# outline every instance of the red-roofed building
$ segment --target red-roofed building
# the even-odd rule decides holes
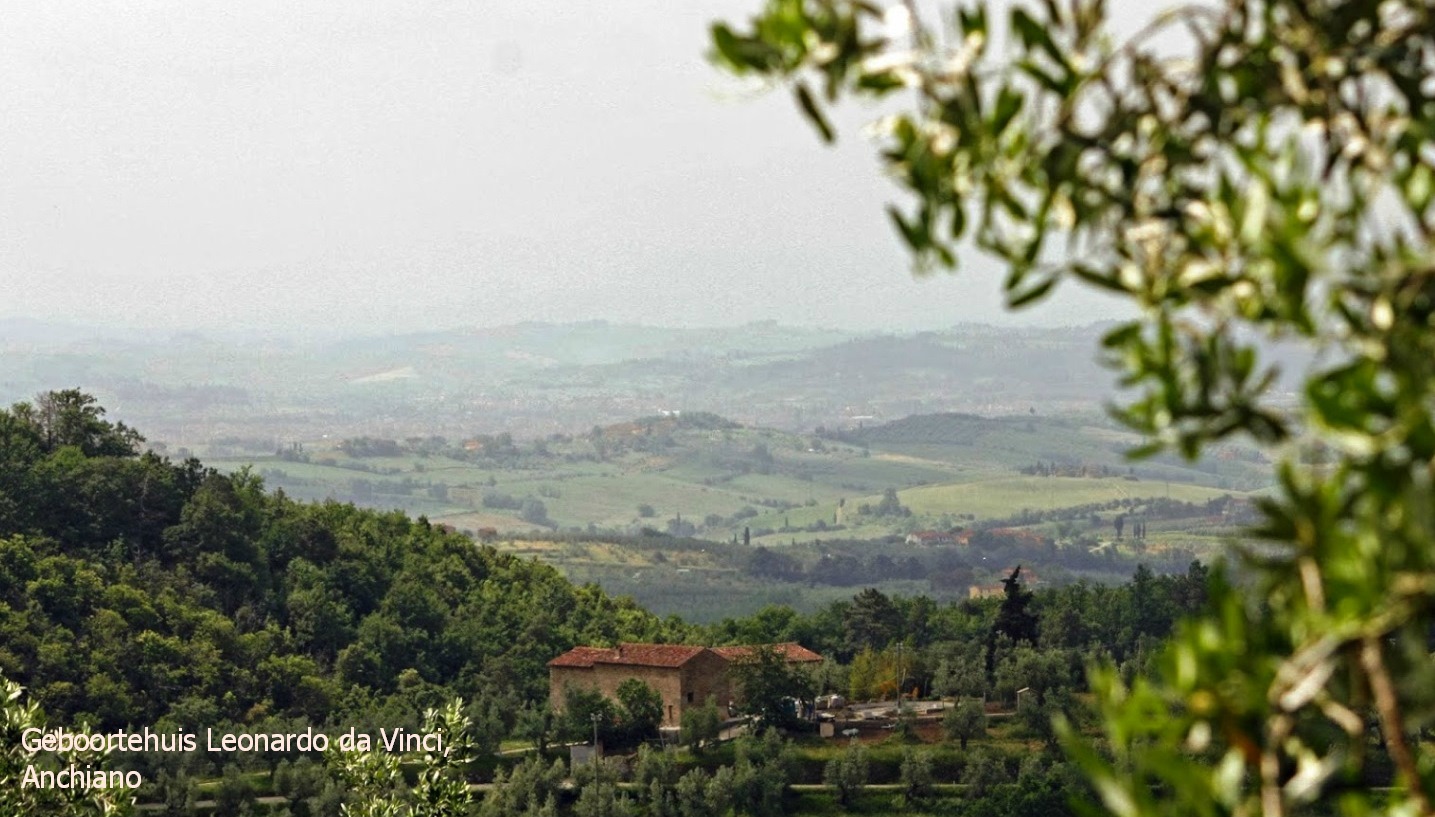
[[[977,599],[1003,597],[1005,593],[1005,584],[999,581],[993,584],[981,585],[974,584],[969,586],[969,599]],[[1022,567],[1018,582],[1024,590],[1029,590],[1043,581],[1031,568]],[[999,572],[1001,576],[1009,576],[1017,568],[1013,567],[1008,567]]]
[[[628,678],[638,678],[660,693],[664,705],[663,726],[678,726],[684,709],[703,705],[710,696],[722,709],[735,698],[726,673],[729,664],[751,654],[754,648],[750,646],[710,648],[698,646],[623,643],[614,648],[580,646],[550,660],[550,703],[554,711],[561,711],[567,688],[596,689],[608,698],[616,698],[617,687]],[[810,665],[822,662],[821,656],[795,643],[773,645],[792,663]]]
[[[783,655],[789,664],[820,664],[823,660],[822,656],[794,642],[767,645]],[[729,661],[737,661],[744,660],[753,655],[756,647],[752,646],[728,646],[711,648],[718,654]]]
[[[1020,567],[1021,572],[1018,578],[1020,583],[1024,589],[1030,589],[1043,582],[1035,570],[1027,566],[1010,566],[1000,571],[1003,577],[1011,575],[1013,571]]]

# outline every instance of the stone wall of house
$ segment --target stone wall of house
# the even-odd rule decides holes
[[[683,698],[675,711],[680,720],[682,711],[687,708],[703,706],[708,698],[712,697],[719,710],[725,717],[728,705],[733,697],[730,680],[727,675],[728,661],[713,652],[704,652],[694,657],[682,667],[683,684],[682,688]],[[673,725],[681,725],[676,720]]]
[[[550,708],[555,712],[563,711],[565,689],[571,687],[577,689],[594,689],[598,684],[591,667],[562,667],[550,666]]]
[[[732,696],[726,673],[727,661],[714,653],[706,651],[695,656],[680,667],[657,667],[599,663],[591,667],[550,667],[550,706],[555,712],[563,709],[565,688],[595,689],[610,699],[617,700],[617,688],[626,679],[637,678],[658,691],[663,701],[663,726],[679,726],[685,708],[702,706],[710,695],[723,713]]]
[[[658,691],[662,698],[664,707],[663,726],[677,725],[680,714],[680,703],[682,696],[682,669],[675,667],[655,667],[614,664],[596,664],[594,669],[599,682],[599,687],[607,697],[616,700],[618,686],[627,679],[636,678]]]

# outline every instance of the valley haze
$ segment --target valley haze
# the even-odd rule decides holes
[[[277,444],[321,436],[509,433],[522,437],[577,431],[668,410],[711,411],[742,423],[798,431],[942,411],[1005,414],[1032,411],[1096,411],[1113,392],[1113,377],[1093,361],[1102,324],[1068,327],[1004,327],[970,323],[932,330],[912,330],[896,320],[886,332],[795,326],[769,321],[722,327],[673,327],[593,321],[564,324],[529,322],[495,327],[311,338],[234,331],[127,330],[29,320],[0,320],[0,400],[12,403],[48,389],[83,387],[111,411],[157,440],[192,447],[218,437],[268,437]]]

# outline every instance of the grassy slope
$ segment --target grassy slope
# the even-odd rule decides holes
[[[843,535],[881,536],[935,520],[945,514],[973,514],[980,520],[1006,517],[1025,509],[1050,509],[1135,497],[1163,497],[1200,502],[1225,493],[1238,495],[1259,487],[1260,464],[1237,460],[1199,464],[1127,462],[1120,453],[1135,440],[1119,431],[1075,419],[1036,417],[990,419],[956,415],[933,415],[859,431],[846,442],[821,441],[816,451],[810,437],[766,430],[673,430],[670,444],[656,452],[627,451],[600,463],[580,457],[592,449],[583,439],[550,446],[552,457],[524,462],[521,468],[500,468],[440,457],[370,458],[352,461],[336,449],[313,446],[310,463],[282,462],[269,458],[213,460],[220,468],[254,467],[291,494],[306,498],[333,498],[381,507],[399,507],[462,527],[490,526],[515,531],[533,528],[514,510],[482,506],[487,491],[543,501],[553,522],[562,528],[652,526],[660,528],[677,515],[698,525],[711,513],[726,520],[701,534],[724,541],[746,526],[756,529],[810,526],[817,522],[851,524],[858,505],[877,502],[885,488],[896,488],[903,503],[918,516],[910,521],[865,519]],[[1037,462],[1104,466],[1119,477],[1029,477],[1018,470]],[[768,464],[755,468],[750,458],[759,444],[771,452]],[[822,536],[787,533],[771,535],[773,542]],[[754,519],[730,519],[745,506],[759,511]],[[448,499],[430,497],[430,485],[447,486]],[[355,494],[356,482],[372,485],[372,495]],[[395,487],[406,480],[416,485],[406,496]],[[651,519],[638,516],[640,504],[655,509]]]
[[[1025,508],[1040,510],[1068,507],[1117,499],[1165,497],[1185,501],[1200,502],[1233,492],[1209,487],[1176,483],[1167,484],[1128,480],[1124,478],[1090,478],[1015,476],[972,482],[922,487],[899,492],[902,502],[918,514],[962,512],[975,514],[979,519],[1002,517]]]

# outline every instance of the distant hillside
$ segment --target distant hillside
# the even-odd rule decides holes
[[[786,327],[771,322],[719,328],[681,329],[591,322],[572,324],[525,323],[502,327],[306,341],[194,333],[90,332],[78,327],[10,323],[0,326],[0,340],[10,339],[0,360],[0,404],[26,399],[43,390],[83,386],[165,443],[193,448],[220,438],[266,440],[270,447],[327,435],[405,437],[509,432],[521,436],[572,433],[670,410],[716,413],[745,424],[800,432],[920,414],[956,411],[988,415],[1090,411],[1111,393],[1111,377],[1092,362],[1102,326],[1062,330],[960,326],[944,331],[869,333]]]
[[[1022,418],[1008,419],[989,418],[970,414],[948,413],[912,416],[886,423],[833,433],[833,438],[869,445],[900,443],[922,443],[952,445],[973,445],[983,436],[1017,424],[1030,425],[1034,421]]]
[[[1229,445],[1218,457],[1192,464],[1175,459],[1133,462],[1124,455],[1141,440],[1098,415],[1050,417],[1036,413],[996,418],[957,413],[915,416],[887,423],[803,434],[743,425],[711,412],[670,412],[594,426],[582,433],[528,437],[507,433],[460,436],[318,438],[277,451],[212,447],[207,455],[224,469],[248,467],[291,496],[312,500],[335,499],[382,509],[397,508],[471,532],[638,534],[645,530],[724,542],[746,537],[755,543],[777,544],[835,538],[876,539],[921,529],[1010,519],[1037,512],[1055,518],[1056,511],[1135,499],[1173,498],[1203,502],[1225,494],[1242,495],[1268,485],[1268,469],[1253,452]],[[899,514],[879,509],[889,490],[908,512]]]
[[[897,372],[940,379],[942,385],[967,392],[986,390],[993,399],[1015,392],[1029,392],[1033,386],[1046,390],[1044,400],[1060,395],[1091,397],[1107,392],[1110,377],[1093,362],[1100,326],[1057,333],[1046,330],[1006,330],[987,332],[972,330],[864,337],[817,349],[800,358],[767,364],[744,373],[779,382],[787,378],[821,379],[832,378],[885,381]]]

